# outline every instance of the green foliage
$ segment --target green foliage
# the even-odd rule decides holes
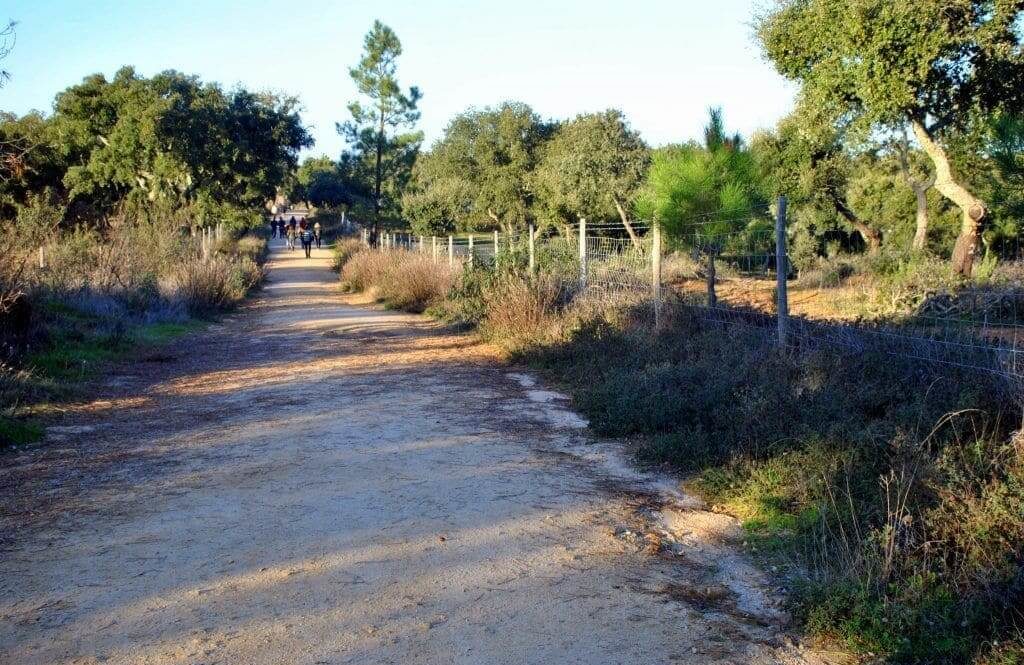
[[[867,141],[879,132],[910,126],[935,166],[937,190],[962,211],[961,230],[952,253],[954,271],[969,277],[979,244],[978,224],[989,208],[975,193],[982,191],[968,169],[966,176],[958,172],[952,158],[963,138],[994,114],[1024,111],[1024,53],[1020,28],[1024,5],[1000,0],[920,0],[910,3],[894,3],[887,0],[783,0],[759,17],[758,33],[765,52],[781,74],[801,84],[798,107],[818,119],[813,125],[830,126],[848,141]],[[879,244],[866,225],[857,229],[876,251]],[[977,158],[982,146],[975,144],[973,152]],[[844,214],[855,227],[858,222]]]
[[[288,195],[290,199],[305,201],[314,206],[331,209],[352,204],[356,187],[349,183],[340,165],[326,156],[307,158],[298,169]]]
[[[1024,237],[1024,116],[1019,115],[1003,114],[994,119],[991,124],[988,150],[994,168],[987,173],[992,194],[994,219],[982,236],[986,250],[999,255],[1018,257]]]
[[[738,326],[726,330],[680,311],[657,336],[651,334],[647,314],[610,312],[586,318],[557,343],[524,346],[520,358],[572,388],[576,404],[599,433],[633,438],[641,462],[695,472],[693,487],[743,519],[750,551],[782,567],[799,563],[804,580],[794,597],[795,613],[812,632],[837,638],[850,648],[887,657],[894,662],[963,663],[979,655],[985,642],[1012,633],[1021,600],[1019,549],[1024,542],[1024,456],[1003,421],[1017,411],[1000,379],[944,369],[937,373],[871,348],[870,344],[857,354],[830,352],[782,353],[762,335]],[[892,500],[896,492],[907,497],[898,509]]]
[[[63,140],[58,147],[72,164],[63,179],[70,195],[98,201],[117,201],[129,194],[145,200],[167,199],[194,202],[201,220],[222,206],[259,209],[296,165],[297,151],[312,144],[295,111],[296,101],[237,89],[227,94],[214,84],[204,84],[197,78],[169,70],[150,79],[138,76],[132,68],[122,68],[109,83],[102,75],[93,75],[57,96],[53,121]]]
[[[581,217],[594,221],[619,219],[620,214],[632,209],[633,201],[650,164],[650,151],[637,132],[631,130],[621,111],[611,109],[601,113],[585,114],[561,125],[546,146],[535,176],[538,199],[548,218],[561,223],[574,223]]]
[[[0,414],[0,449],[10,446],[26,445],[37,442],[42,439],[44,432],[43,428],[37,423],[27,420],[7,417]]]
[[[646,184],[640,194],[637,206],[641,216],[655,220],[671,234],[684,242],[696,231],[709,235],[724,235],[741,227],[764,202],[760,195],[757,165],[753,155],[739,136],[726,137],[720,111],[712,108],[703,145],[683,145],[655,151]]]
[[[0,216],[8,218],[14,215],[14,206],[26,204],[30,195],[38,195],[47,190],[54,191],[61,187],[62,178],[67,168],[66,163],[56,146],[57,138],[53,134],[53,124],[39,112],[31,112],[20,118],[11,113],[0,113]]]
[[[878,126],[900,125],[912,117],[923,122],[930,117],[945,125],[967,125],[972,111],[991,111],[1024,103],[1024,70],[1018,30],[1022,9],[1017,3],[994,0],[921,0],[911,3],[893,3],[886,0],[859,0],[852,4],[837,0],[785,0],[759,18],[758,33],[767,55],[784,76],[801,82],[802,103],[838,119],[846,117],[863,136]]]
[[[531,176],[538,162],[540,149],[552,130],[524,103],[506,102],[496,108],[470,109],[452,120],[441,139],[416,161],[412,186],[403,201],[403,210],[412,223],[415,232],[426,235],[499,226],[507,229],[522,228],[535,219],[535,198],[531,186]]]
[[[420,116],[417,105],[422,93],[414,86],[404,93],[397,82],[397,60],[402,52],[401,43],[394,31],[378,20],[365,37],[363,57],[349,72],[365,102],[353,101],[348,107],[352,120],[337,125],[337,130],[349,143],[351,151],[342,158],[342,172],[368,194],[374,230],[382,224],[400,219],[400,198],[422,140],[422,132],[400,130],[414,127]]]
[[[8,178],[0,178],[0,202],[9,206],[26,202],[29,193],[49,188],[70,205],[71,220],[94,221],[108,217],[119,204],[167,203],[191,208],[197,222],[216,221],[245,225],[253,223],[252,211],[258,211],[296,165],[298,151],[312,143],[295,110],[295,100],[237,89],[227,93],[215,84],[204,84],[196,77],[168,71],[147,79],[125,66],[109,81],[101,74],[92,75],[57,95],[53,115],[47,119],[35,112],[19,119],[9,115],[0,118],[0,136]]]

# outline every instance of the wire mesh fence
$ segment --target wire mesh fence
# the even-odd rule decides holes
[[[780,344],[790,349],[828,348],[846,353],[879,352],[916,361],[931,367],[957,367],[1002,375],[1020,384],[1024,379],[1024,326],[1016,324],[1016,312],[1024,312],[1024,288],[1008,304],[1000,300],[1000,306],[1012,312],[1013,320],[934,315],[924,310],[899,320],[848,322],[789,315],[787,293],[796,275],[777,229],[784,228],[784,219],[775,224],[766,211],[731,220],[695,219],[666,243],[658,227],[647,222],[589,224],[585,222],[541,233],[532,227],[511,233],[505,231],[443,236],[418,236],[406,233],[384,234],[381,249],[397,248],[429,254],[434,260],[457,265],[493,266],[503,259],[530,271],[556,272],[574,290],[575,297],[610,301],[614,295],[651,303],[657,310],[667,298],[685,311],[706,321],[725,326],[740,326],[776,337]],[[719,291],[726,280],[741,281],[761,298],[720,300]],[[975,301],[991,297],[986,293],[977,293]]]

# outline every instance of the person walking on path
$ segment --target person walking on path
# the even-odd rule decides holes
[[[311,257],[311,250],[314,239],[314,234],[311,228],[303,226],[300,236],[306,259]]]
[[[313,231],[317,249],[321,249],[322,230],[321,225],[318,220],[313,226]]]
[[[286,247],[291,250],[295,250],[296,227],[292,224],[288,224],[286,230]]]

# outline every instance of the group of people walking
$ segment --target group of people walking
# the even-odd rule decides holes
[[[300,241],[304,250],[306,258],[310,258],[313,244],[319,249],[322,244],[322,229],[319,222],[315,222],[312,226],[308,225],[307,221],[304,217],[298,220],[293,215],[287,222],[282,216],[271,220],[271,238],[284,238],[286,247],[290,250],[294,250],[296,238]]]

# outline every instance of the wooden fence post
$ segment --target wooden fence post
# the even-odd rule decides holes
[[[472,268],[474,261],[474,235],[470,234],[468,238],[468,242],[469,264]]]
[[[777,307],[778,339],[780,346],[785,346],[787,342],[788,314],[787,280],[788,272],[788,262],[786,244],[786,223],[787,201],[785,196],[779,196],[777,204],[777,214],[775,222],[776,246],[777,296]]]
[[[497,261],[500,249],[499,236],[499,232],[500,231],[496,230],[493,232],[494,252],[495,261]]]
[[[453,236],[449,234],[448,239],[448,257],[449,267],[454,267],[454,247]]]
[[[419,252],[421,253],[425,253],[424,235],[420,235],[419,238]]]
[[[713,245],[708,247],[707,256],[707,285],[708,307],[713,308],[717,306],[717,299],[715,287],[716,279],[715,248]]]
[[[661,281],[662,275],[661,262],[662,256],[660,227],[656,222],[653,227],[653,233],[651,254],[652,262],[652,288],[651,292],[654,303],[655,323],[655,327],[660,326],[661,318]]]
[[[579,227],[579,278],[581,287],[586,289],[587,281],[587,249],[586,226],[586,222],[585,218],[580,218]]]
[[[432,235],[432,260],[436,263],[438,258],[438,254],[437,237]]]
[[[528,266],[530,274],[533,274],[535,270],[535,231],[534,227],[531,223],[528,228],[528,233],[529,261]]]

